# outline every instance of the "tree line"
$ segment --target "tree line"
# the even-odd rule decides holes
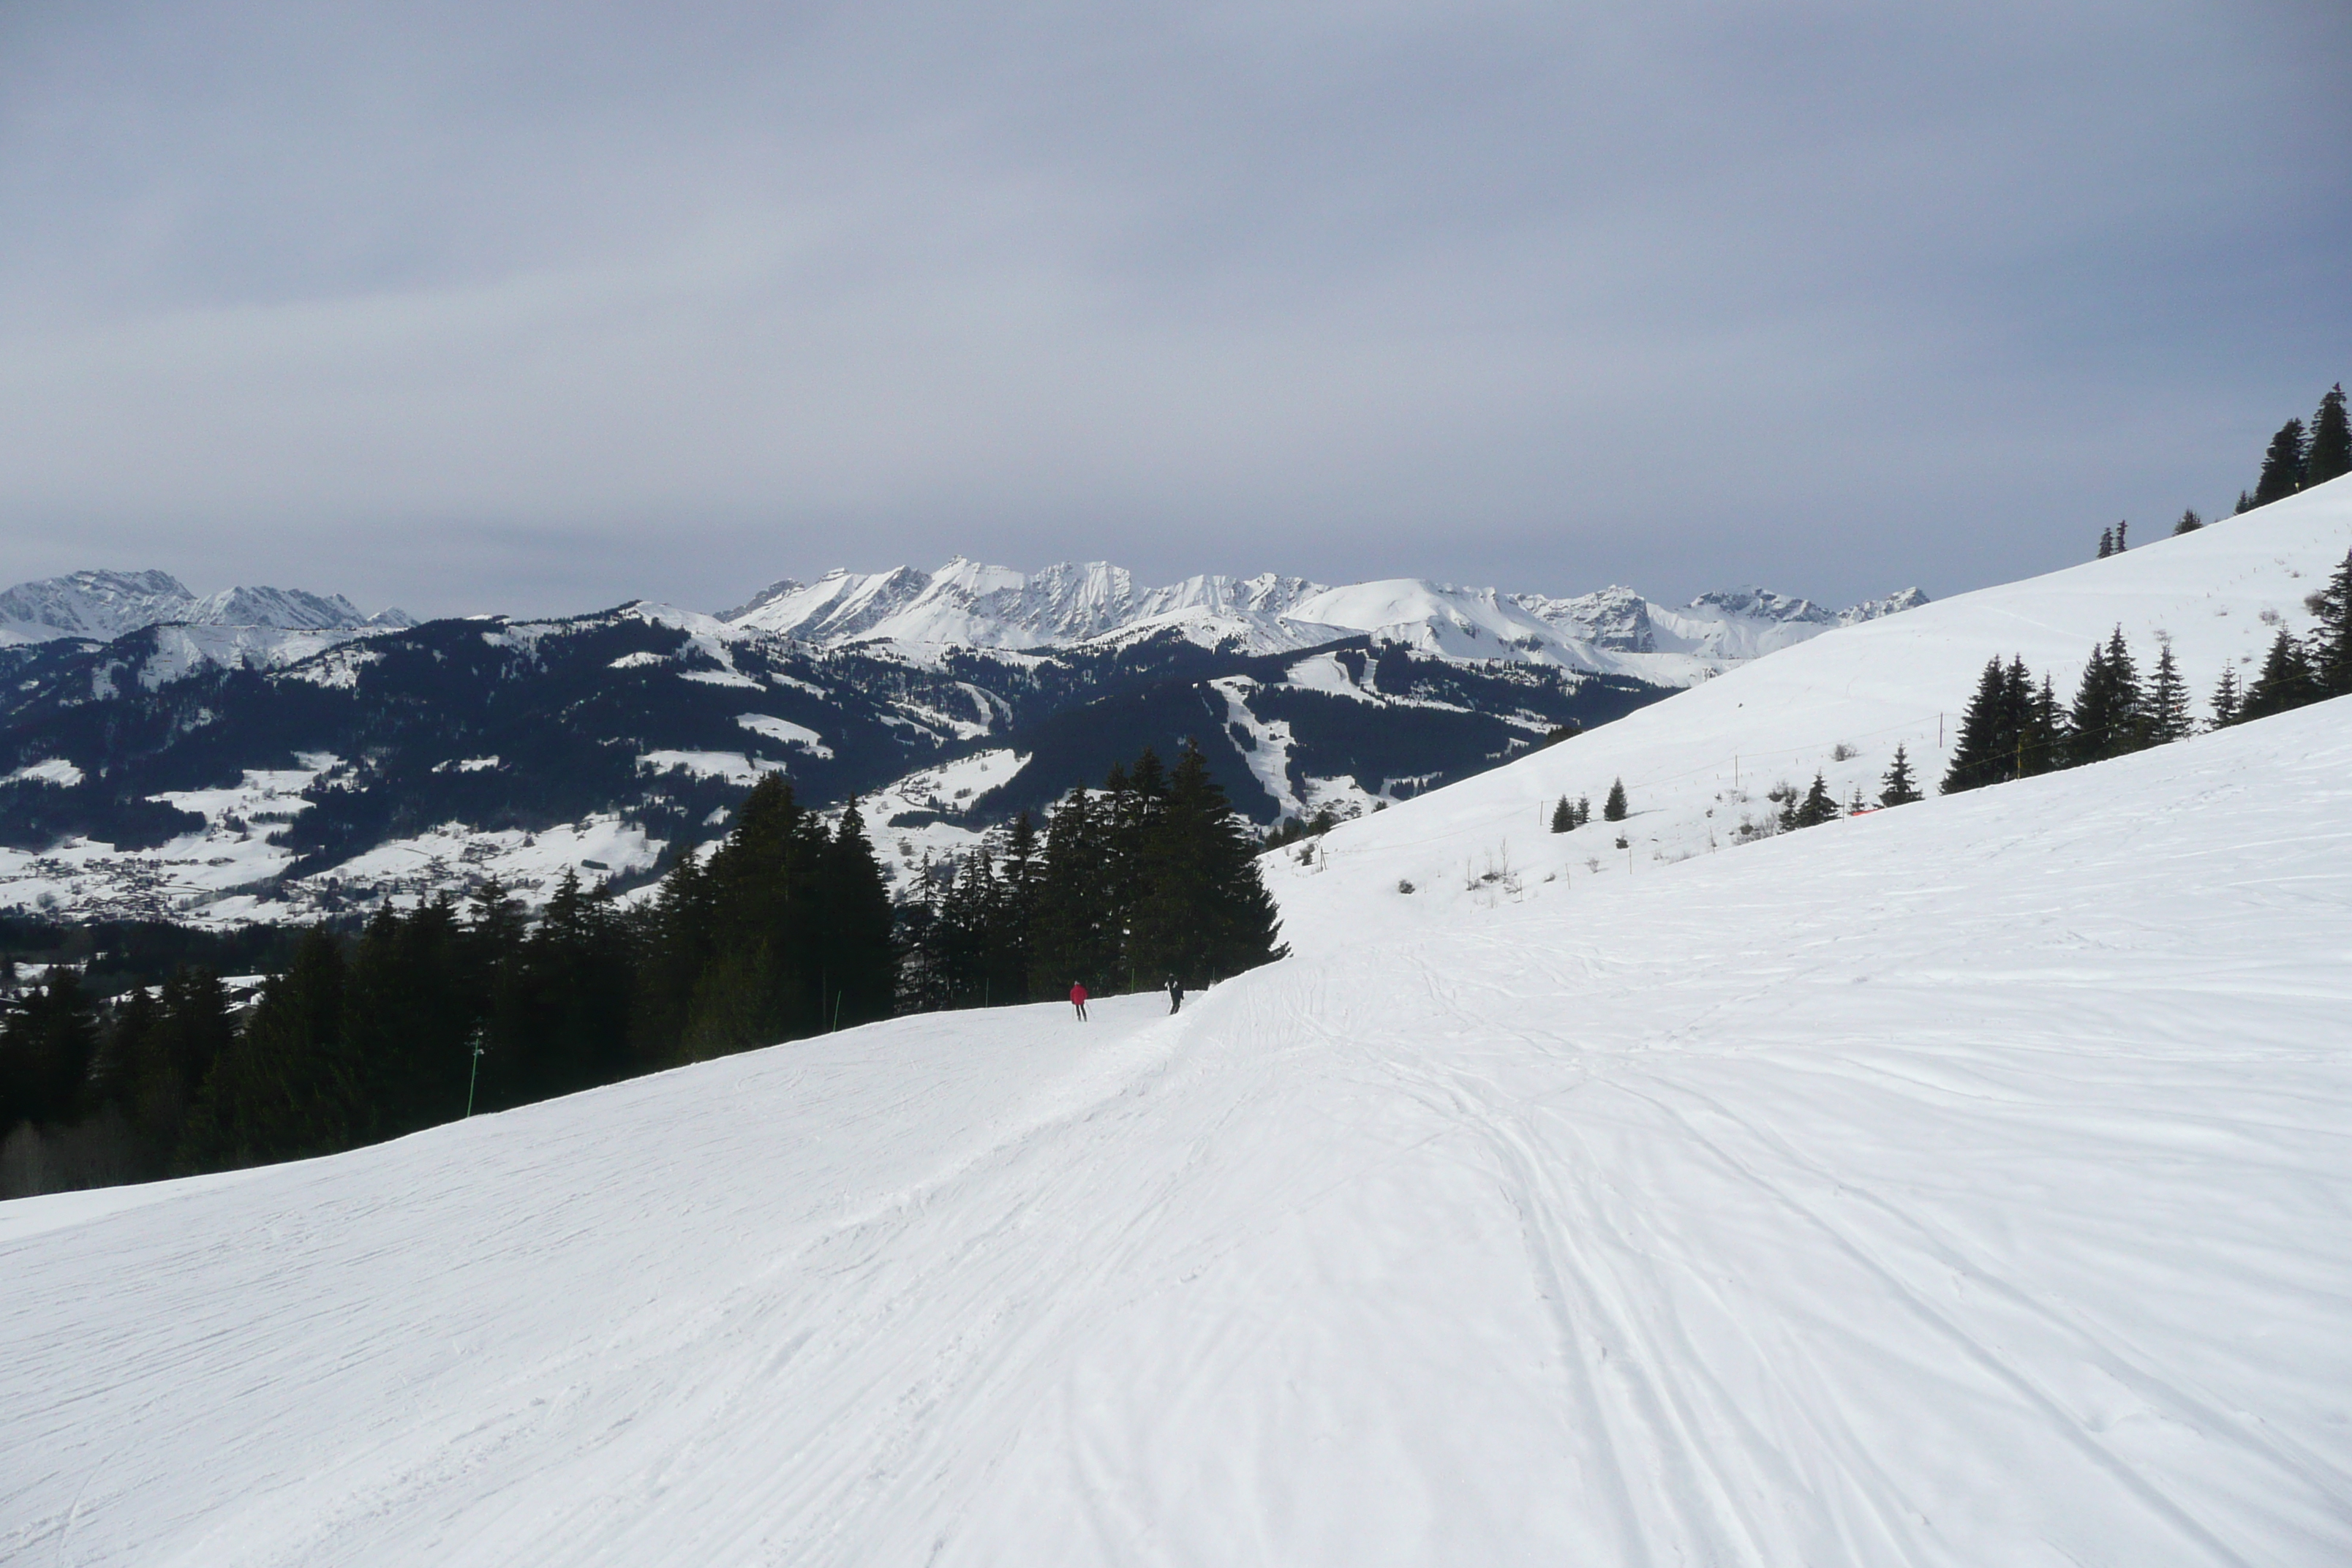
[[[1282,956],[1276,908],[1255,864],[1260,844],[1243,826],[1197,747],[1187,743],[1171,770],[1148,747],[1130,766],[1115,764],[1100,790],[1075,789],[1053,807],[1042,835],[1028,814],[925,881],[923,895],[901,911],[898,1005],[902,1012],[1013,1004],[1063,996],[1077,983],[1096,995],[1159,988],[1172,977],[1195,989]]]
[[[453,1120],[471,1109],[501,1109],[709,1057],[887,1016],[894,1005],[893,907],[854,804],[831,830],[772,775],[742,800],[727,837],[709,857],[681,856],[650,900],[630,909],[568,872],[538,919],[493,882],[460,904],[446,896],[406,910],[383,907],[352,938],[312,927],[241,1018],[213,973],[189,965],[102,1008],[72,969],[58,967],[13,999],[0,1021],[0,1131],[28,1123],[110,1180],[230,1168],[330,1152]]]
[[[45,1173],[0,1169],[0,1194],[210,1171],[323,1154],[658,1069],[914,1011],[1059,996],[1076,980],[1098,994],[1178,979],[1194,988],[1280,955],[1274,906],[1254,861],[1257,847],[1192,746],[1171,771],[1150,751],[1097,791],[1076,790],[1053,810],[1042,835],[1025,816],[965,858],[948,885],[894,908],[855,801],[830,828],[773,774],[749,792],[715,851],[679,856],[651,897],[631,907],[568,873],[535,919],[496,882],[404,910],[383,907],[355,933],[305,930],[250,1006],[240,1010],[212,969],[189,963],[107,1003],[72,965],[56,964],[0,1012],[0,1128],[10,1152],[43,1151]]]
[[[1989,660],[1962,718],[1953,759],[1940,789],[1948,794],[2111,758],[2183,738],[2198,731],[2188,690],[2168,643],[2144,679],[2119,626],[2105,642],[2094,646],[2072,700],[2062,705],[2050,676],[2035,679],[2021,658]],[[2219,729],[2352,691],[2352,552],[2325,585],[2305,601],[2318,622],[2307,639],[2279,630],[2255,679],[2242,685],[2234,669],[2224,668],[2212,693],[2210,727]]]

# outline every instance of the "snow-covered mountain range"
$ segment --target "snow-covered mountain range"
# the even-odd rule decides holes
[[[78,639],[105,643],[153,626],[171,626],[176,635],[161,639],[165,667],[183,671],[205,665],[285,665],[313,655],[326,647],[378,631],[415,626],[416,620],[395,607],[367,615],[345,596],[266,586],[236,586],[200,597],[168,573],[87,570],[55,578],[23,583],[0,593],[0,647]]]
[[[2352,548],[2352,479],[2130,553],[1824,635],[1265,860],[1294,954],[1167,1010],[1156,997],[919,1016],[667,1072],[318,1161],[0,1205],[0,1393],[16,1443],[0,1558],[95,1562],[1013,1563],[2198,1563],[2331,1565],[2351,1561],[2352,1177],[2345,910],[2352,906],[2352,698],[2111,761],[1743,843],[1776,781],[1873,784],[1898,743],[1932,784],[1952,716],[1987,658],[2018,654],[2066,684],[2116,625],[2143,655],[2165,638],[2198,688],[2256,658]],[[1545,806],[1619,777],[1632,817],[1549,835]]]
[[[837,570],[810,584],[781,580],[719,617],[729,623],[832,647],[861,643],[1025,649],[1076,647],[1173,631],[1204,646],[1229,646],[1262,653],[1297,650],[1357,633],[1447,659],[1539,663],[1682,686],[1836,626],[1871,619],[1928,602],[1916,587],[1840,612],[1765,590],[1710,593],[1680,606],[1662,606],[1621,585],[1566,599],[1397,578],[1333,587],[1296,577],[1199,575],[1162,588],[1139,585],[1126,569],[1106,563],[1056,563],[1031,574],[959,558],[929,574],[903,567],[866,574]]]
[[[1622,585],[1569,598],[1394,578],[1332,587],[1297,577],[1199,575],[1161,588],[1139,585],[1128,570],[1107,563],[1059,563],[1028,574],[958,558],[935,571],[833,572],[809,584],[783,579],[715,618],[730,626],[828,647],[887,644],[919,658],[948,647],[1023,651],[1119,645],[1171,632],[1201,646],[1256,654],[1293,651],[1361,634],[1449,660],[1537,663],[1680,687],[1825,631],[1927,603],[1916,587],[1838,612],[1760,588],[1705,594],[1684,605],[1661,605]],[[166,572],[91,571],[24,584],[0,593],[0,647],[71,639],[107,642],[154,625],[176,628],[160,642],[156,679],[171,679],[203,665],[289,665],[343,641],[418,624],[397,607],[369,614],[342,595],[270,587],[235,587],[200,597]]]
[[[1562,729],[1603,723],[1674,690],[1836,626],[1923,602],[1916,592],[1843,613],[1762,591],[1714,595],[1669,609],[1622,587],[1566,600],[1401,580],[1331,587],[1293,578],[1204,576],[1154,589],[1102,563],[1023,574],[960,560],[935,573],[835,574],[814,584],[779,584],[721,617],[643,604],[556,620],[467,619],[416,626],[396,610],[368,616],[343,596],[247,587],[199,598],[166,573],[81,573],[0,594],[0,903],[65,914],[181,918],[216,923],[314,918],[499,878],[528,900],[545,896],[565,869],[625,880],[648,874],[665,852],[722,832],[728,800],[763,772],[784,772],[815,805],[866,795],[900,889],[1006,818],[1099,778],[1110,759],[1199,740],[1237,807],[1255,820],[1373,809],[1496,764]]]

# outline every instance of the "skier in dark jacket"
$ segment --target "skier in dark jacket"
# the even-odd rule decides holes
[[[1171,1016],[1180,1012],[1184,993],[1182,984],[1179,978],[1172,974],[1166,981],[1166,988],[1171,999]]]

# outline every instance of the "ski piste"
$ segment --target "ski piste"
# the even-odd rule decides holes
[[[2120,622],[2137,649],[2166,629],[2195,690],[2275,633],[2352,545],[2352,499],[2340,483],[2175,542],[1817,638],[1489,774],[1393,807],[1268,862],[1295,956],[1187,998],[1096,997],[1081,1030],[1064,1004],[909,1017],[680,1069],[302,1164],[0,1205],[0,1390],[12,1436],[0,1558],[32,1562],[860,1563],[2341,1563],[2351,1558],[2352,1167],[2343,914],[2352,904],[2352,703],[2338,700],[2110,762],[1708,849],[1717,795],[1840,768],[1880,772],[1898,738],[1933,791],[1932,726],[1994,654],[2052,668]],[[1553,837],[1536,808],[1623,776],[1632,815]]]

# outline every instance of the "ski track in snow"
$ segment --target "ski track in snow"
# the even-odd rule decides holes
[[[713,1062],[306,1164],[140,1189],[126,1207],[77,1194],[0,1205],[0,1398],[12,1417],[0,1484],[0,1561],[68,1563],[2334,1563],[2352,1560],[2352,1228],[2346,912],[2352,905],[2352,700],[2103,765],[1846,822],[1435,928],[1401,908],[1294,932],[1307,954],[1215,988],[1171,1020],[1155,996],[1100,1000],[1083,1027],[1060,1005],[912,1018]]]

